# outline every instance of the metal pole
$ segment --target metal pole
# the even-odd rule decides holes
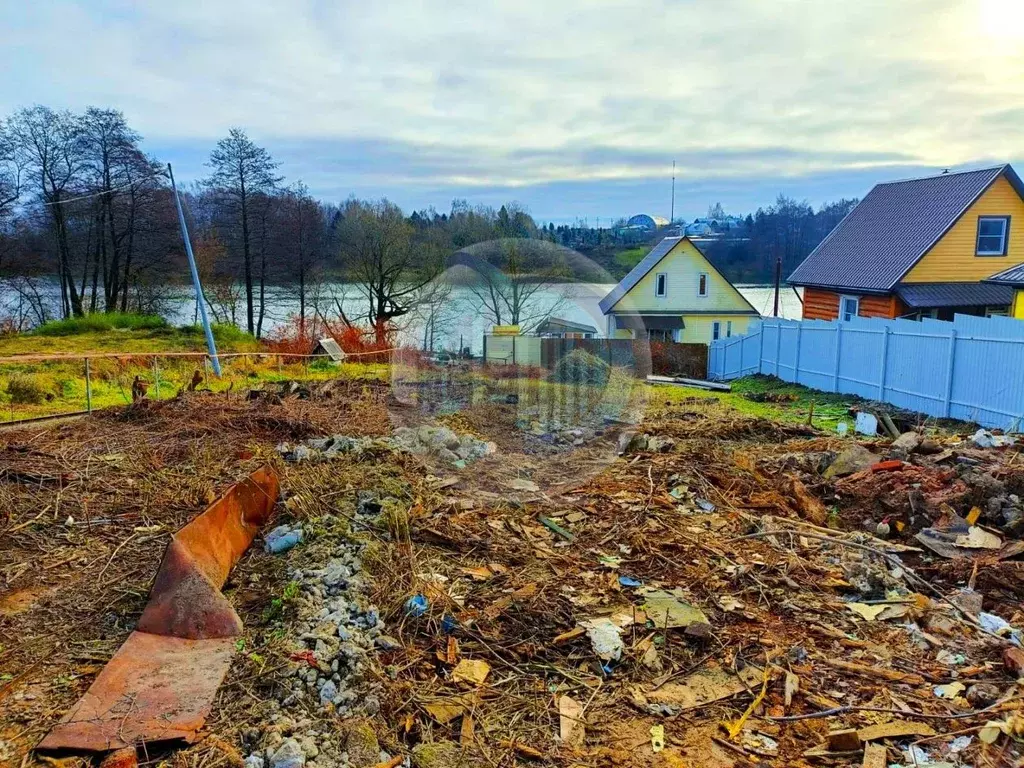
[[[775,268],[774,299],[774,307],[773,316],[779,317],[780,289],[782,261],[781,256],[778,256],[776,262]]]
[[[92,410],[91,376],[90,365],[90,361],[88,357],[85,360],[85,382],[86,398],[87,412],[91,414]]]
[[[168,171],[171,182],[184,244],[189,263],[191,275],[196,295],[196,301],[203,324],[208,350],[216,377],[221,377],[221,368],[210,324],[207,315],[204,296],[201,286],[195,259],[189,237],[183,211],[177,191],[170,162],[168,165]]]

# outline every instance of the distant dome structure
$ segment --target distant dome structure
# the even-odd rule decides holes
[[[629,218],[627,222],[627,227],[653,231],[660,227],[667,226],[670,222],[663,217],[653,216],[646,214],[638,214]]]

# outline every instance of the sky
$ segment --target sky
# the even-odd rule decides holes
[[[407,209],[449,210],[453,197],[490,205],[517,200],[539,220],[603,225],[635,213],[670,215],[672,162],[676,162],[675,214],[690,220],[718,201],[730,212],[752,211],[782,193],[814,203],[864,195],[875,182],[940,171],[1024,160],[1024,0],[499,0],[491,2],[396,0],[378,4],[343,0],[173,0],[0,0],[0,115],[37,103],[78,111],[90,105],[120,108],[156,157],[173,163],[180,180],[198,180],[213,144],[236,125],[272,152],[288,182],[302,179],[319,198],[387,197]]]

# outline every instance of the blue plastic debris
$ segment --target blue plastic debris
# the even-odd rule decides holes
[[[429,605],[427,598],[421,594],[416,594],[408,599],[405,604],[405,610],[406,614],[414,618],[423,616],[427,612]]]
[[[266,537],[265,544],[266,551],[273,553],[282,553],[292,548],[303,540],[303,534],[301,526],[296,526],[293,528],[287,525],[281,525],[272,530]]]
[[[620,575],[618,579],[619,584],[624,587],[639,587],[643,583],[631,577],[623,575]]]
[[[458,622],[456,618],[450,614],[447,613],[443,616],[441,625],[442,629],[445,634],[452,634],[458,627]]]

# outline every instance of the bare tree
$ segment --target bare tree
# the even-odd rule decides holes
[[[0,231],[5,226],[11,214],[21,195],[21,180],[22,170],[9,129],[4,123],[0,121]]]
[[[311,287],[320,266],[325,259],[326,233],[326,218],[324,208],[310,196],[308,189],[301,181],[280,194],[281,222],[278,234],[282,241],[278,248],[288,257],[281,260],[285,263],[285,276],[296,288],[299,307],[298,317],[300,334],[304,336],[305,332],[308,300]]]
[[[96,191],[95,210],[99,225],[94,255],[91,308],[96,307],[98,277],[102,277],[104,309],[110,311],[127,309],[129,286],[134,278],[132,271],[142,207],[155,201],[155,192],[160,186],[161,168],[152,160],[146,157],[140,148],[141,136],[129,127],[120,111],[90,107],[82,118],[85,151],[91,176],[91,187]]]
[[[572,275],[559,248],[541,240],[506,239],[469,247],[456,255],[455,262],[471,267],[476,273],[475,280],[467,285],[468,291],[475,297],[478,312],[490,322],[497,325],[518,325],[526,329],[530,329],[564,306],[568,298],[566,286]]]
[[[440,271],[443,262],[442,254],[427,243],[420,243],[414,248],[412,227],[398,207],[389,201],[365,202],[352,199],[347,202],[341,211],[340,234],[343,264],[347,277],[353,282],[364,303],[359,314],[374,331],[378,343],[384,342],[393,322],[414,310],[422,290]],[[344,323],[353,325],[343,310],[338,307]]]
[[[56,243],[63,312],[65,316],[84,314],[82,299],[72,272],[72,261],[68,228],[69,202],[82,188],[85,165],[82,123],[68,111],[55,111],[41,105],[18,111],[8,122],[8,131],[17,162],[25,169],[31,183],[37,191]]]
[[[211,177],[206,182],[208,186],[219,191],[231,205],[240,228],[240,239],[246,300],[247,330],[255,335],[257,328],[254,301],[254,262],[250,215],[254,196],[270,194],[282,178],[273,174],[278,166],[266,149],[258,146],[250,140],[244,131],[238,128],[232,128],[227,137],[219,141],[211,155],[209,165],[213,170]]]

